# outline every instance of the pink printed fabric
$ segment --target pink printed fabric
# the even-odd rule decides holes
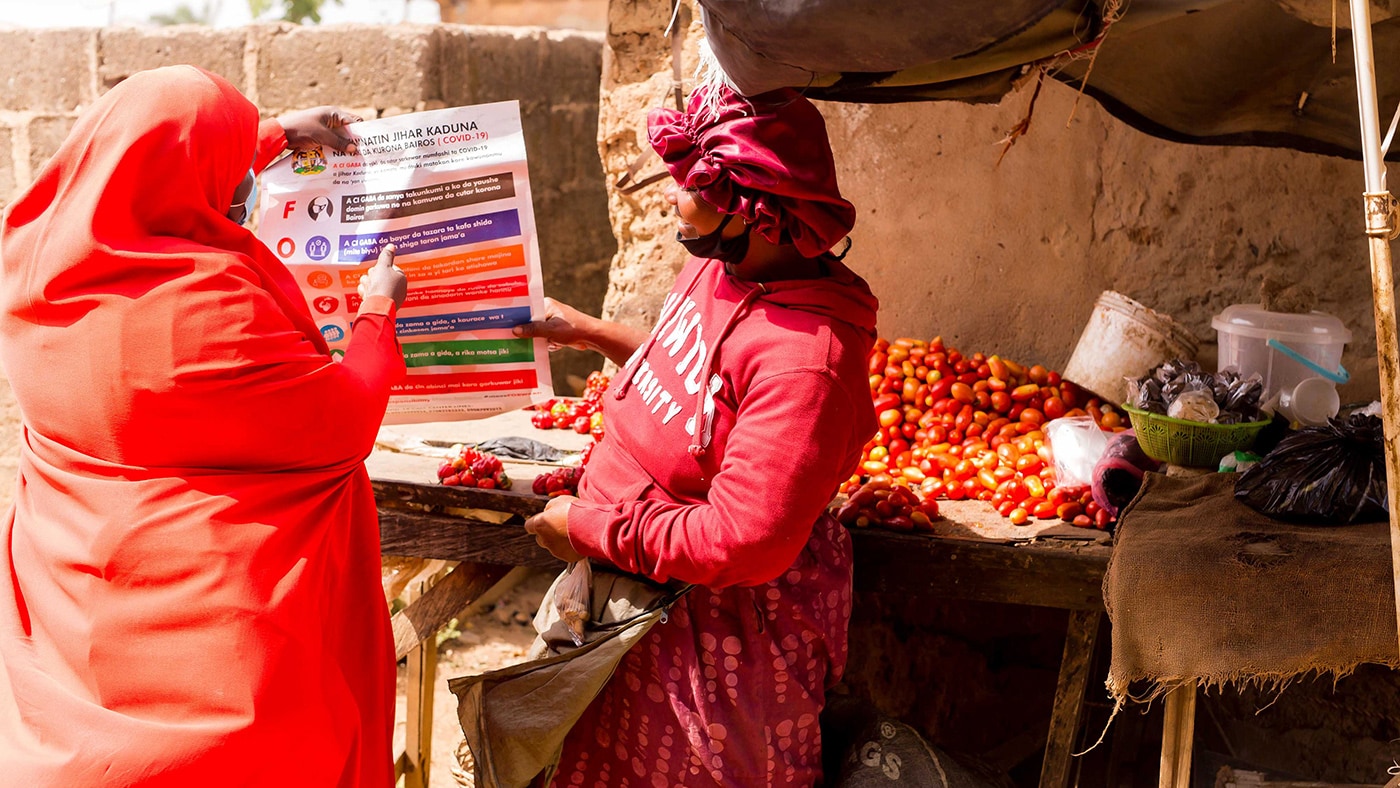
[[[552,785],[556,788],[691,788],[721,786],[740,788],[812,786],[821,782],[821,740],[818,721],[826,690],[840,679],[846,661],[852,558],[850,538],[832,518],[823,516],[793,566],[777,580],[759,586],[693,590],[627,654],[612,679],[571,732]]]

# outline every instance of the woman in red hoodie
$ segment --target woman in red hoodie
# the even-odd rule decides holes
[[[609,436],[594,451],[577,498],[558,498],[525,525],[545,548],[566,562],[588,557],[661,582],[676,580],[698,586],[628,652],[609,683],[568,736],[554,786],[811,786],[821,779],[819,716],[826,691],[843,673],[851,598],[851,541],[824,509],[876,428],[868,391],[866,355],[875,336],[876,301],[864,281],[828,251],[853,227],[855,209],[840,196],[823,119],[808,99],[786,90],[746,99],[724,86],[697,88],[685,113],[657,109],[649,118],[649,139],[675,179],[665,195],[678,216],[678,239],[692,253],[649,336],[552,303],[545,320],[521,328],[520,333],[600,351],[622,366],[604,401]]]
[[[363,461],[370,451],[394,381],[404,370],[392,317],[407,287],[388,254],[374,268],[343,364],[333,361],[291,273],[245,226],[253,175],[288,145],[349,147],[348,116],[327,108],[259,123],[258,110],[223,78],[183,65],[135,74],[94,102],[0,224],[0,357],[23,417],[15,504],[0,528],[0,783],[37,788],[299,785],[350,788],[392,785],[393,647],[379,576],[378,514]]]

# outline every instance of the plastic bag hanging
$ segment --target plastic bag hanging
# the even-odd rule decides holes
[[[1388,511],[1383,425],[1381,419],[1371,415],[1354,414],[1345,420],[1333,419],[1325,426],[1304,428],[1286,437],[1261,461],[1241,475],[1236,484],[1235,498],[1257,511],[1277,519],[1312,521],[1325,525],[1337,525],[1386,519]]]

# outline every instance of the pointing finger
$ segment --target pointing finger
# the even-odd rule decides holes
[[[377,266],[390,267],[395,267],[394,261],[396,254],[396,246],[390,242],[383,247],[377,261]]]

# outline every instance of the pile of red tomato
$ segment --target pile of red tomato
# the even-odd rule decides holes
[[[441,484],[448,486],[476,487],[486,489],[510,489],[512,482],[504,471],[501,460],[495,455],[458,444],[455,448],[458,453],[453,459],[442,463],[438,470],[438,479]]]
[[[535,478],[532,484],[532,490],[535,494],[556,497],[564,495],[577,495],[578,486],[583,474],[583,468],[579,466],[566,466],[541,474]]]
[[[579,399],[565,399],[549,400],[537,406],[530,422],[538,429],[572,429],[578,433],[591,435],[593,440],[584,447],[580,466],[563,467],[538,476],[532,484],[532,492],[553,497],[561,495],[575,495],[586,465],[597,442],[602,440],[605,434],[602,407],[602,399],[611,379],[599,371],[593,371],[587,377],[583,396]]]
[[[589,373],[582,398],[576,399],[552,399],[534,407],[536,411],[531,418],[531,424],[538,429],[570,429],[581,434],[589,434],[596,440],[600,440],[604,434],[602,406],[602,396],[611,379],[599,371]]]
[[[880,428],[865,448],[860,468],[840,489],[854,500],[868,489],[870,498],[880,491],[906,487],[922,501],[975,499],[986,501],[1016,525],[1057,518],[1077,526],[1107,529],[1113,519],[1095,504],[1087,486],[1060,487],[1056,484],[1053,458],[1042,427],[1051,419],[1089,414],[1107,432],[1125,429],[1122,413],[1042,365],[1024,366],[1008,359],[976,353],[966,356],[937,338],[930,341],[903,338],[877,341],[869,357],[870,386]],[[904,529],[904,521],[877,515],[869,524]]]

